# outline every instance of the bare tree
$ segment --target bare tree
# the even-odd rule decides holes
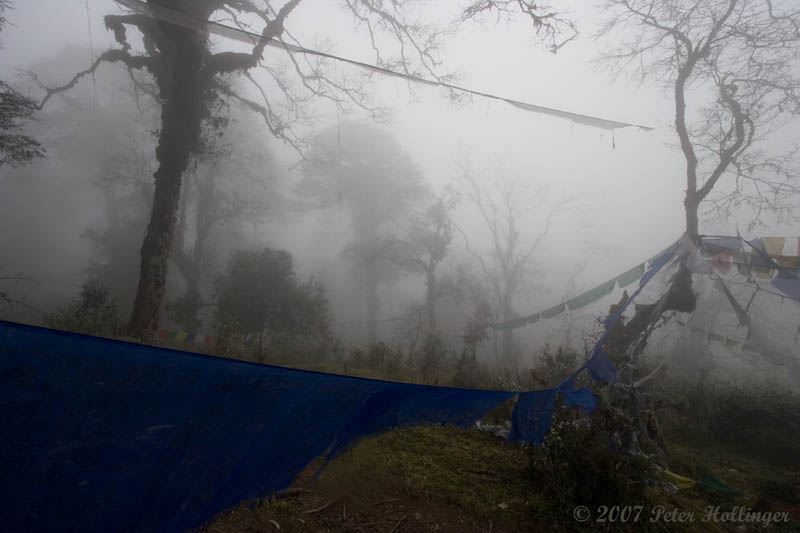
[[[139,283],[129,329],[130,336],[146,339],[152,337],[158,326],[159,308],[164,292],[168,258],[172,245],[180,199],[182,177],[188,166],[191,155],[199,150],[203,120],[209,117],[209,110],[223,97],[230,98],[261,114],[271,133],[299,150],[303,145],[292,127],[305,118],[304,97],[293,92],[278,70],[264,66],[289,103],[285,108],[289,116],[281,116],[273,107],[274,100],[259,86],[255,87],[263,98],[262,102],[240,95],[225,80],[226,75],[237,73],[256,83],[248,72],[261,65],[265,47],[275,39],[293,39],[284,27],[285,21],[301,0],[289,0],[277,10],[266,0],[197,0],[189,3],[178,0],[149,0],[145,2],[126,2],[140,10],[121,15],[109,15],[105,17],[106,26],[113,31],[119,46],[103,52],[87,70],[78,73],[67,83],[59,87],[42,87],[46,92],[42,107],[52,95],[68,90],[104,62],[122,62],[130,71],[145,70],[154,77],[161,105],[161,126],[156,151],[155,190],[149,225],[142,247]],[[360,22],[369,26],[371,38],[376,39],[375,30],[387,30],[399,40],[405,53],[397,64],[412,72],[412,61],[433,67],[432,54],[438,45],[437,35],[431,28],[405,20],[402,3],[367,2],[348,4]],[[346,98],[368,110],[365,97],[358,86],[349,86],[325,76],[319,65],[305,59],[289,56],[306,93],[330,99],[343,106]],[[211,51],[206,23],[229,19],[241,28],[247,27],[243,20],[249,18],[259,20],[263,26],[250,52]],[[135,54],[127,37],[129,29],[136,29],[142,36],[144,51]]]
[[[421,174],[409,156],[392,136],[380,129],[362,123],[347,122],[328,128],[319,134],[310,156],[315,163],[307,166],[304,178],[298,185],[297,192],[314,207],[344,206],[351,216],[352,239],[343,250],[344,256],[360,270],[367,317],[367,342],[371,345],[377,342],[377,316],[379,304],[378,289],[380,284],[397,278],[402,272],[394,261],[396,238],[393,231],[409,213],[413,204],[423,197],[425,190]]]
[[[152,338],[158,326],[159,308],[164,293],[167,268],[179,207],[182,178],[192,154],[197,152],[203,122],[216,102],[223,98],[234,100],[262,116],[269,131],[301,152],[305,143],[297,134],[295,127],[310,120],[308,101],[313,98],[327,98],[343,108],[347,101],[379,117],[380,110],[369,106],[363,84],[345,82],[326,75],[323,58],[314,61],[306,55],[292,53],[289,44],[300,44],[285,27],[286,19],[302,0],[288,0],[278,8],[268,0],[119,0],[133,9],[126,14],[105,16],[106,27],[114,33],[118,46],[101,53],[91,66],[60,87],[41,86],[46,92],[41,107],[54,95],[66,91],[105,62],[119,62],[127,66],[136,85],[135,71],[145,71],[153,76],[162,108],[161,125],[156,152],[155,190],[148,228],[141,250],[140,274],[135,303],[128,329],[131,336],[144,339]],[[367,29],[379,67],[397,70],[404,75],[426,74],[440,80],[436,55],[444,31],[413,18],[411,3],[397,0],[345,0],[344,6],[358,25]],[[232,23],[240,31],[256,35],[248,52],[212,51],[209,40],[209,27],[221,32],[224,23]],[[296,88],[286,81],[283,69],[263,63],[264,49],[271,44],[281,44],[288,53],[289,67],[301,82]],[[250,98],[232,89],[225,78],[238,74],[253,83],[257,98]],[[273,82],[272,93],[257,83],[249,71],[261,66]],[[132,28],[141,35],[144,51],[134,52],[126,33]],[[387,34],[397,50],[396,58],[381,52],[382,34]],[[554,21],[546,16],[534,24],[537,32],[548,31]],[[526,9],[529,15],[538,14],[538,8],[532,4]],[[275,95],[282,95],[286,105],[279,106]]]
[[[661,85],[673,93],[675,109],[675,129],[686,164],[686,183],[685,206],[687,235],[696,243],[699,238],[699,208],[704,201],[710,202],[719,215],[731,214],[730,208],[745,204],[755,208],[755,222],[766,209],[791,215],[798,191],[797,147],[778,154],[774,134],[800,113],[800,78],[798,72],[800,41],[800,11],[785,2],[761,0],[605,0],[603,6],[611,17],[599,34],[616,35],[617,41],[601,58],[615,73],[627,72]],[[618,323],[607,345],[612,358],[636,358],[645,348],[649,334],[667,311],[692,312],[696,305],[696,296],[692,289],[692,274],[682,265],[666,293],[656,303],[638,306],[634,317],[626,324]]]
[[[16,285],[20,282],[35,282],[31,279],[20,275],[14,276],[0,276],[0,313],[13,310],[15,305],[23,308],[30,312],[36,309],[26,302],[24,296],[20,297],[13,294],[7,287],[11,283]]]
[[[526,218],[533,212],[545,208],[547,196],[543,187],[531,194],[526,192],[519,181],[510,178],[496,167],[490,175],[480,178],[474,174],[467,162],[460,166],[460,179],[463,185],[465,198],[478,209],[481,221],[489,232],[491,252],[487,254],[480,253],[472,248],[466,232],[459,228],[465,239],[467,249],[477,260],[492,289],[503,323],[517,318],[513,301],[524,287],[524,283],[531,273],[536,253],[550,229],[554,218],[569,202],[561,201],[549,209],[539,231],[532,240],[527,240],[523,232]],[[504,328],[502,338],[502,363],[507,371],[515,371],[517,366],[517,356],[513,348],[513,329]]]
[[[732,208],[744,205],[754,208],[756,222],[764,211],[777,211],[790,214],[795,208],[800,187],[796,145],[781,153],[773,134],[800,114],[800,10],[795,2],[768,0],[604,0],[603,5],[610,18],[599,33],[614,38],[614,43],[600,58],[616,73],[629,72],[644,81],[657,83],[673,93],[675,110],[674,126],[686,164],[686,231],[695,242],[699,232],[698,208],[707,200],[719,216],[730,216]]]
[[[610,17],[599,34],[613,36],[615,42],[601,58],[615,73],[631,73],[645,82],[655,82],[673,94],[675,113],[674,127],[686,165],[685,215],[687,236],[698,244],[700,232],[698,211],[705,201],[720,218],[732,215],[736,206],[752,206],[756,224],[765,210],[792,215],[798,191],[797,147],[781,152],[774,134],[800,114],[800,80],[798,66],[800,43],[800,10],[795,2],[768,0],[604,0],[602,6]],[[682,263],[666,292],[654,304],[638,305],[630,321],[619,320],[610,332],[604,349],[633,385],[612,387],[607,404],[628,421],[627,447],[638,439],[667,462],[659,439],[649,431],[653,411],[637,388],[655,373],[635,381],[639,357],[643,352],[650,336],[667,312],[694,312],[697,298],[692,288],[692,272]]]
[[[476,20],[493,16],[497,22],[515,19],[518,15],[528,18],[545,46],[554,53],[578,36],[577,27],[568,12],[556,10],[546,2],[535,0],[473,0],[464,7],[460,17],[461,21]]]
[[[239,221],[262,222],[267,211],[266,188],[271,161],[269,155],[261,148],[247,147],[246,137],[252,133],[245,130],[240,120],[238,125],[228,129],[226,133],[233,133],[232,138],[212,135],[202,153],[194,157],[185,175],[185,189],[182,195],[171,257],[186,282],[186,291],[180,298],[168,304],[174,319],[189,331],[196,331],[201,324],[198,314],[202,308],[214,305],[209,299],[203,299],[202,290],[203,281],[211,281],[211,275],[214,268],[214,255],[209,242],[216,230]]]
[[[426,308],[427,328],[430,333],[436,332],[437,326],[435,305],[436,301],[452,293],[454,289],[453,283],[442,279],[437,274],[438,268],[449,252],[449,248],[453,238],[453,226],[450,214],[458,201],[454,194],[446,193],[437,197],[421,212],[412,215],[411,224],[405,236],[395,241],[399,249],[397,261],[411,271],[419,273],[425,277],[426,291]]]

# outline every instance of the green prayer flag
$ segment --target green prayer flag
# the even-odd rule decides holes
[[[523,326],[527,324],[527,318],[519,318],[506,322],[507,327],[512,328],[517,328]]]
[[[620,275],[616,279],[617,284],[618,282],[620,288],[630,285],[640,279],[643,275],[645,271],[645,264],[643,263],[627,271]]]
[[[554,317],[562,313],[565,309],[565,305],[566,304],[562,303],[541,312],[541,318],[549,319]]]
[[[723,337],[715,333],[709,332],[708,335],[708,339],[712,341],[722,342]]]
[[[532,324],[536,322],[540,319],[540,315],[541,314],[538,313],[530,315],[527,318],[527,322],[528,324]]]
[[[567,305],[570,310],[575,310],[586,306],[597,301],[612,292],[615,286],[616,280],[613,279],[598,286],[568,301]]]
[[[730,494],[735,495],[741,495],[739,492],[729,487],[723,483],[719,480],[705,473],[702,477],[700,484],[705,487],[709,488]]]

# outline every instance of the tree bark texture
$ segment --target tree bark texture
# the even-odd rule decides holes
[[[205,114],[203,97],[205,82],[201,73],[205,48],[204,38],[199,32],[161,23],[164,37],[169,41],[169,49],[162,54],[160,67],[156,72],[162,100],[162,126],[156,150],[158,167],[154,175],[155,187],[151,217],[141,250],[140,275],[131,319],[129,325],[129,333],[132,337],[144,340],[151,340],[158,328],[160,307],[164,294],[169,255],[173,240],[180,198],[183,175],[188,165],[189,159],[199,140],[201,123]]]

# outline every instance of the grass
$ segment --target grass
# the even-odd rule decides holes
[[[671,493],[655,486],[643,490],[640,501],[627,503],[644,506],[638,523],[579,524],[572,516],[551,516],[542,510],[549,508],[536,481],[529,474],[527,452],[520,446],[505,442],[475,429],[461,430],[451,427],[430,426],[396,430],[361,441],[356,447],[331,463],[316,482],[312,478],[320,462],[313,463],[296,480],[288,494],[252,505],[246,504],[222,513],[207,528],[209,532],[220,533],[247,531],[494,531],[628,531],[763,531],[761,524],[707,523],[700,521],[709,506],[719,506],[723,512],[741,506],[759,510],[792,512],[793,522],[771,525],[770,531],[800,531],[800,506],[785,493],[799,490],[800,473],[768,465],[697,434],[682,435],[673,432],[668,443],[672,471],[697,479],[707,472],[743,494],[737,496],[699,487]],[[659,504],[666,510],[682,510],[694,513],[694,523],[649,522]]]
[[[396,531],[436,530],[451,531],[523,531],[534,525],[526,510],[528,492],[524,474],[527,459],[523,449],[473,429],[464,431],[451,427],[430,426],[396,430],[363,441],[328,466],[315,484],[312,479],[319,463],[314,463],[298,477],[292,488],[302,490],[286,497],[269,500],[253,508],[242,507],[226,513],[208,528],[213,532],[278,530],[269,520],[275,520],[283,531],[389,531],[397,525]],[[331,502],[335,502],[324,509],[314,510]]]

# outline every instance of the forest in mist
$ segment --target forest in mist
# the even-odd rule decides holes
[[[520,329],[494,327],[561,304],[637,265],[674,242],[684,230],[684,164],[673,128],[669,86],[656,72],[645,86],[619,80],[614,66],[584,74],[581,65],[611,58],[627,36],[603,25],[599,12],[584,7],[543,27],[501,1],[459,10],[450,4],[427,10],[431,25],[413,23],[417,11],[397,11],[409,31],[393,42],[392,32],[376,37],[390,19],[379,12],[323,10],[337,21],[362,20],[364,35],[329,34],[302,9],[261,20],[280,20],[294,44],[327,38],[326,49],[368,61],[373,46],[383,67],[444,82],[452,71],[464,85],[482,83],[500,93],[534,98],[588,115],[592,119],[556,118],[450,90],[384,76],[341,62],[268,47],[237,67],[222,62],[249,55],[249,44],[213,32],[200,39],[220,68],[198,95],[196,123],[177,118],[175,127],[196,131],[188,149],[170,140],[169,94],[163,46],[130,5],[96,1],[66,12],[45,1],[22,5],[4,2],[4,80],[36,105],[21,126],[42,150],[29,160],[0,166],[2,318],[115,337],[191,341],[195,349],[270,363],[301,364],[347,371],[349,361],[372,357],[412,367],[433,382],[452,372],[446,361],[473,360],[491,372],[518,380],[526,368],[558,349],[583,357],[602,331],[601,320],[626,292],[619,283],[576,310],[568,309]],[[757,203],[732,166],[715,199],[697,201],[705,234],[797,235],[796,161],[771,154],[764,164],[783,181]],[[797,108],[774,100],[774,112],[758,109],[759,134],[751,151],[793,149]],[[798,309],[795,300],[759,299],[752,311],[778,328],[790,352]],[[730,119],[708,102],[723,102],[700,74],[688,94],[702,104],[690,109],[689,120]],[[24,47],[23,32],[49,24],[60,12],[79,29],[66,24],[34,46]],[[574,23],[601,28],[607,55],[599,59]],[[169,210],[155,189],[169,165],[179,167]],[[672,353],[683,332],[667,329],[652,350]],[[257,27],[258,13],[244,9],[235,20],[244,29]],[[509,64],[507,79],[489,67],[500,54]],[[450,49],[438,40],[459,16]],[[725,321],[725,302],[710,309],[714,324]],[[641,301],[655,301],[670,281],[663,280]],[[225,13],[208,6],[208,16],[225,24]],[[157,255],[161,263],[145,277],[145,264]],[[765,169],[743,155],[736,164]],[[701,170],[716,153],[713,145],[700,163]],[[606,119],[630,121],[609,128]]]
[[[639,530],[640,513],[648,531],[800,530],[800,11],[797,0],[427,0],[0,0],[0,421],[0,499],[4,530],[169,531],[553,531]]]

